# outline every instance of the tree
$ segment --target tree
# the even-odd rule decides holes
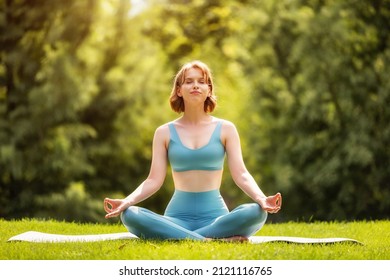
[[[218,105],[214,115],[234,121],[241,135],[244,156],[248,168],[267,194],[281,191],[284,195],[284,210],[271,220],[304,219],[355,219],[388,217],[390,204],[389,171],[389,111],[386,106],[389,102],[389,0],[362,1],[346,0],[219,1],[186,1],[182,0],[152,1],[139,13],[132,13],[131,1],[8,1],[0,2],[0,201],[3,205],[0,216],[10,218],[34,216],[97,221],[104,213],[100,206],[103,196],[123,196],[132,191],[148,174],[151,157],[151,143],[155,128],[176,116],[169,108],[168,99],[174,74],[183,63],[193,59],[205,60],[214,72]],[[169,174],[162,190],[141,205],[157,211],[163,211],[173,189]],[[231,207],[248,199],[233,183],[226,171],[221,191]],[[69,210],[72,203],[85,203],[87,214]]]
[[[388,26],[389,6],[387,1],[356,2],[352,1],[288,1],[281,1],[265,6],[270,16],[259,28],[259,35],[253,43],[253,48],[258,48],[260,42],[267,42],[258,50],[254,63],[248,63],[247,72],[258,76],[257,91],[250,108],[259,112],[253,119],[257,128],[250,139],[263,170],[264,180],[285,192],[285,217],[324,219],[346,219],[383,218],[389,213],[388,194],[388,141],[386,120],[389,116],[384,104],[388,99],[388,84],[384,78],[388,61],[388,33],[383,31],[383,26]],[[263,139],[259,144],[255,139]]]
[[[1,215],[10,217],[28,214],[33,204],[33,194],[62,189],[74,177],[83,172],[89,171],[91,167],[83,158],[82,152],[78,144],[85,138],[91,137],[95,134],[91,128],[76,122],[78,112],[85,106],[86,100],[93,89],[82,83],[74,53],[87,36],[92,22],[92,14],[84,15],[83,10],[93,10],[95,1],[50,2],[32,1],[2,1],[1,44],[1,97],[0,101],[1,123],[0,147],[1,191],[1,199],[5,206],[1,211]]]
[[[2,115],[0,141],[0,194],[4,206],[0,213],[2,217],[13,218],[29,216],[65,217],[70,220],[79,218],[50,202],[55,198],[62,203],[72,205],[72,200],[81,197],[86,206],[97,207],[95,200],[101,205],[103,196],[112,193],[128,192],[130,184],[136,184],[145,173],[150,153],[150,144],[153,132],[151,128],[161,121],[161,116],[156,108],[161,108],[162,91],[167,89],[157,82],[167,77],[163,74],[164,57],[158,55],[159,50],[140,37],[139,27],[141,18],[129,17],[130,1],[86,1],[49,2],[35,1],[6,1],[3,5],[3,19],[1,43],[1,86],[0,111]],[[102,206],[89,211],[91,220],[95,220],[97,210],[103,215]],[[73,196],[74,185],[82,186],[81,196]],[[82,220],[88,220],[87,216],[82,216]]]

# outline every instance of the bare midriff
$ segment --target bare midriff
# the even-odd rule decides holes
[[[212,190],[219,189],[221,184],[222,178],[223,170],[208,171],[200,170],[190,170],[192,171],[176,172],[173,171],[173,178],[175,189],[183,191],[192,192],[203,192]]]

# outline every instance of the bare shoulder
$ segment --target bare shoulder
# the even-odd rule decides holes
[[[234,123],[228,120],[222,119],[219,120],[222,122],[222,129],[227,133],[236,133],[237,131],[236,127]]]
[[[219,120],[222,122],[221,137],[221,139],[225,146],[228,142],[232,142],[229,140],[238,139],[239,137],[238,132],[234,123],[228,120],[222,119]]]
[[[166,123],[162,125],[161,124],[158,128],[157,126],[156,133],[164,133],[169,132],[169,124],[171,123]]]
[[[157,128],[155,131],[155,136],[154,134],[155,140],[159,141],[163,141],[165,142],[169,141],[170,136],[169,127],[169,123],[166,123],[158,127]]]

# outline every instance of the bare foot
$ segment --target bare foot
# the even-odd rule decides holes
[[[244,236],[231,236],[233,237],[219,238],[215,239],[211,238],[206,238],[207,241],[215,241],[232,242],[238,242],[242,243],[250,241],[249,240],[249,238]]]
[[[247,242],[249,241],[248,237],[242,236],[234,236],[230,237],[221,239],[226,242],[239,242],[244,243],[242,242]]]

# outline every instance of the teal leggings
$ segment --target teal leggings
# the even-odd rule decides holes
[[[261,229],[267,218],[267,213],[256,203],[250,203],[241,205],[229,212],[227,207],[219,191],[215,190],[203,192],[188,192],[176,190],[175,191],[166,209],[164,215],[157,214],[147,209],[140,207],[132,206],[125,210],[121,215],[121,219],[128,231],[143,239],[187,239],[202,240],[206,238],[222,238],[234,236],[244,236],[249,237]]]

